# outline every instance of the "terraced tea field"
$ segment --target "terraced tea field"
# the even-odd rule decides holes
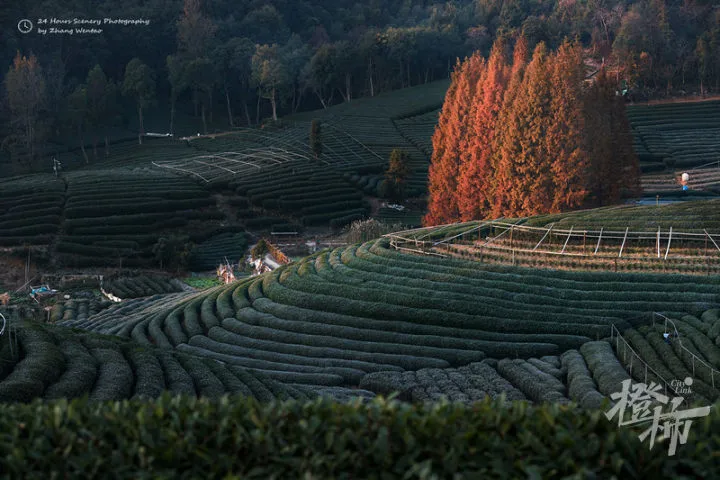
[[[650,194],[680,190],[679,176],[686,171],[692,175],[688,186],[695,190],[717,189],[720,184],[720,133],[720,101],[680,103],[628,107],[628,116],[634,132],[636,152],[646,175],[643,179],[643,189]],[[671,168],[671,173],[660,172],[667,167]]]
[[[156,397],[163,391],[195,396],[214,397],[229,393],[253,396],[264,401],[311,398],[317,395],[312,389],[297,389],[269,379],[258,372],[158,348],[140,347],[131,342],[111,337],[94,335],[62,328],[32,324],[23,324],[17,327],[17,345],[11,346],[8,335],[1,337],[0,366],[0,402],[28,401],[40,397],[45,399],[72,398],[88,395],[91,400],[115,400],[136,397]]]
[[[438,110],[442,105],[449,82],[444,80],[370,97],[366,97],[320,111],[300,114],[292,117],[293,120],[306,121],[317,118],[322,121],[323,132],[328,132],[328,150],[341,152],[351,159],[351,163],[336,162],[338,168],[352,176],[352,181],[367,193],[375,194],[392,149],[401,147],[409,154],[412,173],[408,181],[411,195],[423,195],[427,188],[427,174],[431,152],[428,148],[431,139]],[[351,146],[350,150],[342,144]],[[415,123],[421,126],[415,129]],[[364,167],[358,170],[357,165]]]
[[[192,252],[189,263],[190,269],[194,271],[203,271],[214,270],[219,264],[224,263],[226,258],[232,263],[236,263],[242,259],[247,249],[248,243],[247,235],[243,233],[226,232],[212,237],[208,240],[197,245]]]
[[[122,302],[89,317],[59,321],[58,325],[120,337],[148,348],[157,347],[249,370],[290,387],[345,398],[353,394],[400,392],[406,400],[433,400],[442,395],[467,402],[504,393],[510,398],[560,402],[574,400],[588,407],[597,406],[631,374],[607,341],[613,325],[622,332],[644,331],[657,310],[679,319],[692,315],[703,320],[677,320],[680,330],[690,333],[683,321],[697,329],[697,321],[705,323],[706,341],[693,337],[692,343],[704,347],[703,359],[715,355],[707,350],[720,332],[715,308],[720,304],[720,277],[691,277],[645,274],[586,273],[549,271],[471,264],[465,261],[404,254],[393,250],[385,238],[367,243],[325,251],[267,274],[196,293],[175,293]],[[644,358],[658,372],[668,373],[657,360],[671,357],[647,352]],[[701,398],[712,399],[714,393],[704,390]],[[673,375],[685,372],[675,364]]]
[[[148,275],[138,275],[134,276],[125,276],[109,279],[103,282],[103,287],[105,291],[121,299],[128,299],[180,292],[184,290],[182,286],[178,280],[158,276]]]
[[[24,245],[47,245],[51,243],[53,236],[58,233],[62,219],[62,211],[65,200],[65,183],[49,175],[32,175],[23,177],[13,177],[0,181],[0,247],[16,247]]]
[[[120,266],[150,267],[156,264],[152,248],[161,236],[172,234],[178,230],[203,233],[218,225],[224,217],[216,208],[215,201],[204,188],[187,179],[170,174],[148,170],[112,170],[72,171],[63,177],[67,183],[66,200],[63,211],[64,221],[55,246],[56,261],[63,265],[76,267],[95,266]]]
[[[401,250],[445,256],[457,256],[485,263],[495,263],[540,268],[612,271],[682,273],[707,275],[720,273],[720,200],[707,200],[656,206],[640,206],[624,205],[553,215],[544,215],[523,219],[488,222],[474,222],[404,231],[387,235],[393,246]]]

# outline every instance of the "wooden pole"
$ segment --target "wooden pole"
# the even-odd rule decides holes
[[[627,236],[629,230],[629,226],[625,228],[627,229],[626,230],[621,247],[619,254],[619,259],[622,255],[623,250],[626,242]]]
[[[706,237],[705,239],[705,243],[704,256],[707,257],[708,242],[708,238]]]
[[[720,252],[720,246],[718,246],[718,245],[712,237],[707,231],[708,230],[704,229],[704,232],[711,241]]]
[[[574,226],[571,226],[568,236],[560,253],[563,254],[569,241],[571,237]]]
[[[533,249],[533,251],[535,251],[546,237],[549,235],[554,225],[551,225],[549,229],[546,232],[541,239],[536,245]]]

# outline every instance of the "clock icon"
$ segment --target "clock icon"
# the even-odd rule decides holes
[[[28,19],[23,19],[18,22],[18,29],[21,33],[26,34],[33,30],[33,23]]]

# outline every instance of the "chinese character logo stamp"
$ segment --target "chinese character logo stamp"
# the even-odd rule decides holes
[[[662,386],[653,382],[648,385],[641,383],[633,384],[629,378],[622,382],[622,391],[614,393],[610,397],[617,403],[604,415],[610,420],[617,416],[619,427],[648,424],[650,426],[639,435],[640,442],[645,442],[649,437],[649,446],[651,450],[656,441],[670,440],[669,447],[669,456],[674,456],[676,452],[678,443],[683,446],[687,441],[689,432],[694,419],[707,416],[710,412],[710,406],[681,410],[677,409],[685,401],[685,397],[679,396],[671,398],[661,393]],[[676,393],[691,394],[692,377],[681,380],[673,380],[670,386]]]

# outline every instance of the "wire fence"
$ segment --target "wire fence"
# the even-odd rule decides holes
[[[628,269],[669,268],[667,261],[684,263],[690,273],[711,273],[720,270],[720,234],[701,229],[694,231],[680,231],[671,227],[665,230],[659,227],[656,231],[631,230],[629,226],[624,229],[599,227],[595,229],[559,228],[554,224],[542,227],[536,227],[496,220],[481,222],[473,222],[465,226],[460,224],[408,230],[383,235],[390,240],[391,248],[416,253],[454,255],[477,257],[486,254],[509,262],[511,254],[513,266],[516,257],[526,263],[538,259],[554,263],[565,257],[570,262],[611,263],[610,267]]]
[[[676,388],[646,362],[632,347],[622,335],[614,324],[611,327],[611,345],[614,341],[617,357],[623,363],[628,370],[631,377],[633,377],[633,366],[636,362],[640,364],[644,384],[648,385],[649,374],[651,373],[662,384],[664,391],[664,395],[667,395],[669,391],[679,396],[681,396]]]
[[[712,387],[715,388],[715,377],[717,376],[720,381],[720,372],[707,363],[683,345],[680,336],[680,334],[673,320],[662,314],[654,311],[653,316],[653,326],[655,327],[658,323],[662,323],[665,332],[668,332],[668,326],[671,326],[676,340],[682,354],[688,356],[692,369],[693,378],[696,376],[696,368],[705,368],[709,373]],[[662,322],[656,322],[656,319],[662,320]]]
[[[685,392],[681,391],[686,387],[682,382],[670,382],[649,365],[633,348],[613,323],[611,327],[610,342],[614,345],[617,357],[628,371],[632,378],[635,367],[635,378],[643,378],[643,383],[648,384],[648,380],[657,381],[661,384],[665,395],[669,392],[684,398],[684,402],[688,403]],[[715,389],[715,377],[720,378],[720,372],[704,361],[683,345],[679,332],[673,320],[658,312],[653,312],[652,321],[654,326],[662,325],[664,332],[672,335],[681,354],[687,356],[692,368],[692,375],[695,379],[699,367],[706,369],[710,378],[710,385]],[[639,373],[636,368],[638,364],[641,370]]]

